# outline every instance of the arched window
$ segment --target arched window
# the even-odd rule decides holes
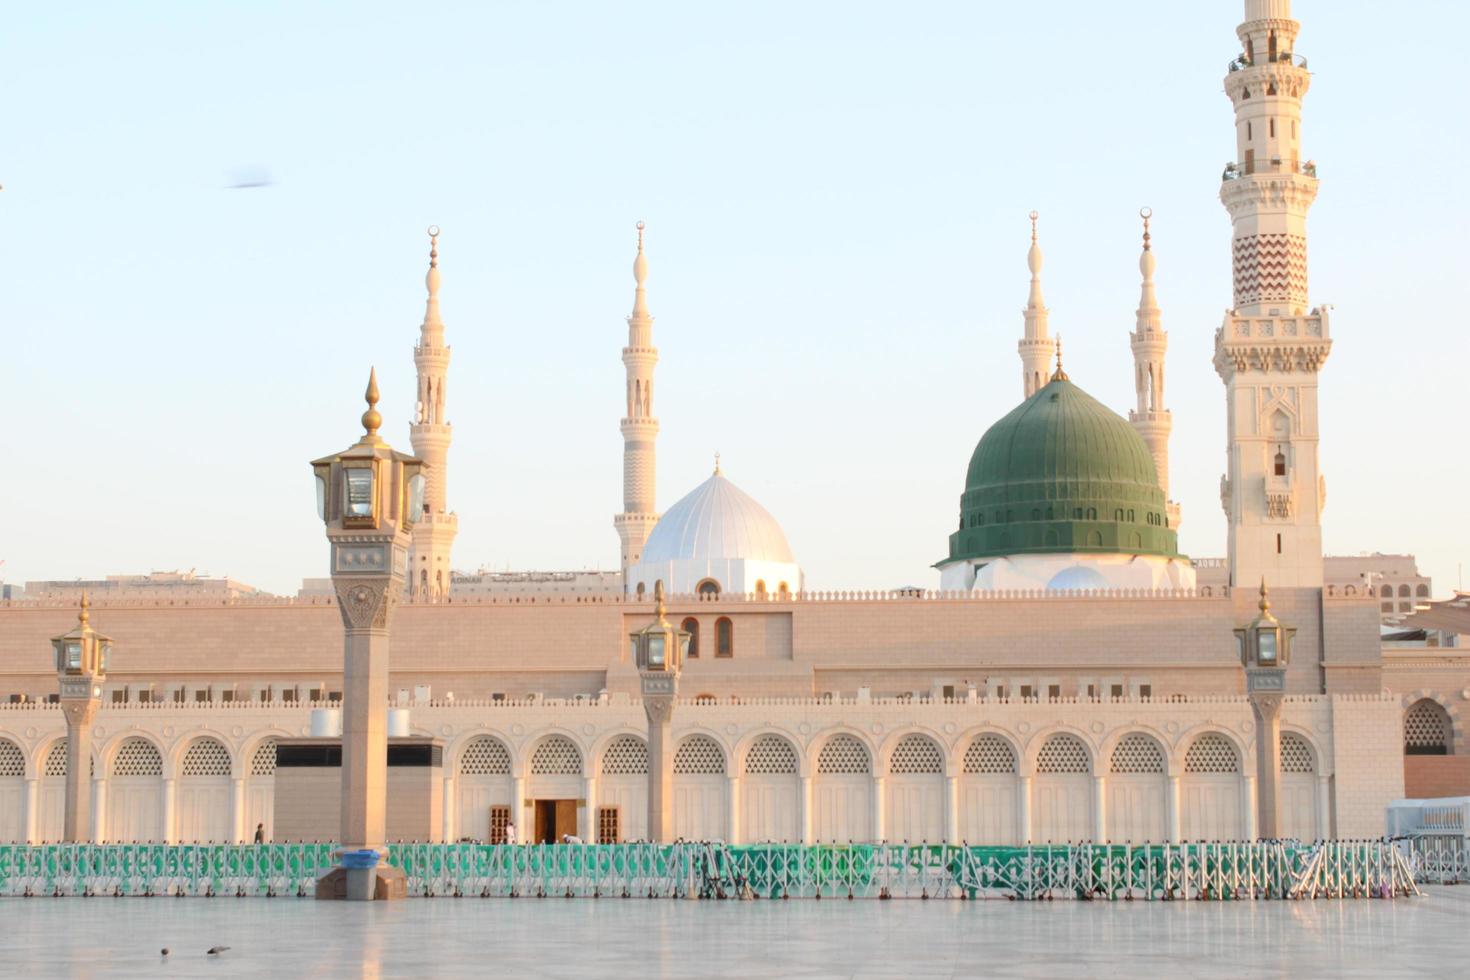
[[[763,579],[756,579],[754,591],[758,596],[765,596],[767,590],[765,582]]]
[[[1425,584],[1419,584],[1416,588],[1416,597],[1428,598],[1429,594],[1429,587]]]
[[[789,584],[785,581],[779,582],[778,593],[783,597],[788,597],[790,594]]]
[[[986,733],[982,735],[969,745],[964,756],[963,769],[966,774],[1010,774],[1016,772],[1016,758],[1010,744],[1000,736]]]
[[[646,743],[640,738],[630,735],[620,735],[611,742],[603,753],[601,771],[604,776],[615,775],[646,775],[648,771],[648,755]]]
[[[1401,584],[1398,588],[1398,595],[1401,597],[1409,597],[1411,594],[1411,587],[1406,584]]]
[[[1380,596],[1382,597],[1389,598],[1393,596],[1393,591],[1391,586],[1383,585],[1380,590]]]
[[[1066,774],[1087,773],[1091,771],[1090,755],[1084,743],[1078,737],[1065,733],[1059,733],[1048,737],[1039,749],[1036,761],[1036,772],[1043,774]]]
[[[895,774],[940,774],[944,772],[944,762],[942,750],[933,740],[923,735],[909,735],[902,738],[895,748],[889,761],[889,772]]]
[[[728,617],[720,617],[716,623],[716,657],[733,657],[733,623]]]
[[[559,735],[553,735],[538,745],[532,755],[530,768],[533,775],[580,775],[582,771],[581,751],[570,739]]]
[[[1277,452],[1274,458],[1274,467],[1273,471],[1276,476],[1286,476],[1286,458],[1283,452]]]
[[[509,775],[511,771],[511,760],[509,751],[503,742],[491,736],[478,736],[467,744],[461,754],[459,770],[460,775]]]
[[[699,624],[696,618],[688,617],[683,620],[680,625],[681,630],[690,633],[690,638],[687,657],[692,658],[699,658]]]
[[[1452,748],[1452,726],[1448,715],[1444,708],[1434,700],[1426,698],[1413,703],[1406,713],[1404,724],[1404,751],[1406,755],[1449,755]]]
[[[1163,774],[1166,770],[1164,754],[1158,742],[1146,734],[1135,732],[1126,735],[1118,742],[1113,751],[1110,762],[1111,772],[1121,774]]]
[[[191,743],[182,760],[181,776],[231,776],[231,759],[228,751],[223,744],[214,739],[205,737],[198,739]]]
[[[1097,520],[1097,512],[1096,508],[1087,508],[1087,520]]]
[[[852,735],[838,733],[825,743],[818,756],[817,774],[844,775],[869,774],[871,769],[870,755],[865,745]]]
[[[720,593],[720,588],[719,583],[711,579],[707,579],[700,582],[696,588],[697,594],[703,597],[717,597]]]
[[[1219,774],[1236,773],[1240,771],[1239,758],[1236,748],[1226,737],[1214,732],[1206,732],[1193,741],[1186,753],[1185,764],[1185,772],[1199,774]]]

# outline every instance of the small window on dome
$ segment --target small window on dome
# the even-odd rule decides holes
[[[1127,521],[1130,523],[1135,523],[1135,511],[1131,509],[1127,511]]]
[[[696,590],[699,595],[703,597],[714,597],[720,595],[720,586],[715,580],[707,579],[700,582]]]
[[[1115,511],[1114,520],[1117,522],[1122,522],[1124,519],[1124,510],[1121,508],[1116,508]]]
[[[1097,512],[1096,508],[1087,508],[1087,520],[1097,520]]]
[[[758,579],[755,583],[755,588],[754,590],[757,595],[764,596],[768,590],[763,579]]]

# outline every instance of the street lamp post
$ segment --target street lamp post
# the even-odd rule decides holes
[[[383,419],[376,409],[379,394],[374,371],[365,395],[369,407],[362,417],[365,433],[357,443],[342,452],[314,461],[319,516],[324,522],[330,546],[330,571],[345,631],[343,672],[340,857],[343,864],[320,881],[316,897],[361,900],[403,897],[407,883],[401,872],[386,865],[387,723],[390,619],[404,586],[412,523],[421,510],[424,484],[421,460],[395,451],[376,433]]]
[[[89,621],[89,598],[83,592],[77,626],[68,632],[51,640],[55,653],[60,700],[67,726],[67,768],[65,780],[64,841],[71,843],[100,838],[102,827],[95,828],[88,834],[91,812],[91,726],[100,705],[112,644],[111,639],[92,628]]]
[[[642,698],[648,722],[648,837],[655,842],[666,843],[673,840],[671,718],[677,696],[679,676],[692,634],[666,622],[662,580],[655,582],[655,619],[647,627],[630,635],[632,654],[640,674]]]
[[[1281,828],[1280,765],[1280,713],[1284,695],[1286,667],[1290,660],[1295,628],[1283,627],[1271,613],[1266,584],[1263,577],[1260,588],[1259,615],[1247,626],[1235,630],[1247,681],[1247,693],[1253,712],[1256,728],[1257,766],[1257,837],[1265,839],[1279,838]]]

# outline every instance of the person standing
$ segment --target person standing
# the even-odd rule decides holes
[[[514,823],[508,821],[505,826],[504,831],[504,844],[513,845],[517,843],[517,833]]]
[[[258,824],[254,834],[254,844],[261,844],[265,843],[264,827],[263,822]]]

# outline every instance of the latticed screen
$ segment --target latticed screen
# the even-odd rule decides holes
[[[1315,771],[1313,755],[1310,746],[1302,737],[1294,733],[1282,733],[1281,738],[1281,773],[1310,774]]]
[[[1130,733],[1122,738],[1113,750],[1111,761],[1111,772],[1121,774],[1161,774],[1165,772],[1165,762],[1163,750],[1157,741],[1146,735],[1139,733]]]
[[[604,751],[601,770],[603,775],[646,775],[648,771],[648,753],[646,743],[635,736],[621,735],[614,739]]]
[[[976,739],[967,749],[964,758],[964,772],[968,774],[1013,774],[1016,770],[1016,761],[1014,751],[1006,740],[994,734],[985,734]]]
[[[1044,774],[1074,774],[1090,772],[1089,754],[1085,744],[1073,735],[1062,733],[1050,736],[1042,745],[1037,756],[1037,772]]]
[[[868,750],[860,741],[851,735],[840,734],[835,736],[824,745],[819,755],[817,770],[819,774],[869,774],[871,770],[871,762]]]
[[[1207,774],[1222,774],[1237,773],[1239,769],[1239,757],[1234,745],[1222,735],[1215,733],[1205,733],[1195,740],[1186,753],[1185,766],[1186,773]]]
[[[0,777],[13,777],[24,776],[24,756],[19,746],[7,740],[0,740]]]
[[[272,739],[268,739],[257,748],[252,756],[251,775],[261,777],[274,776],[277,764],[276,741]]]
[[[44,775],[50,777],[63,777],[67,775],[67,750],[68,742],[65,737],[52,743],[47,755],[44,768]]]
[[[692,774],[713,775],[724,774],[726,770],[724,754],[719,745],[708,736],[694,735],[681,743],[676,751],[673,768],[674,774]]]
[[[154,776],[161,775],[161,759],[157,749],[144,739],[132,738],[123,742],[112,762],[112,776]]]
[[[531,773],[539,775],[581,775],[581,753],[575,744],[563,736],[553,736],[536,747],[531,760]]]
[[[511,768],[510,755],[507,747],[497,739],[487,736],[481,736],[474,739],[466,746],[461,757],[459,771],[461,775],[509,775]]]
[[[620,842],[619,809],[614,806],[603,806],[598,808],[598,843],[613,844]]]
[[[911,735],[903,738],[894,749],[890,762],[890,772],[894,774],[941,774],[944,769],[942,753],[938,745],[931,739],[921,735]]]
[[[1444,709],[1436,702],[1424,698],[1411,706],[1405,716],[1404,733],[1406,754],[1417,755],[1443,755],[1449,752],[1451,727]]]
[[[797,754],[794,746],[784,738],[772,735],[765,735],[757,738],[746,754],[745,765],[745,774],[762,775],[796,774],[798,770]]]
[[[511,819],[511,807],[504,805],[497,805],[489,807],[489,823],[490,837],[489,844],[504,844],[506,840],[506,831]]]
[[[231,772],[231,760],[227,749],[219,741],[206,738],[194,741],[186,751],[181,768],[181,775],[186,776],[229,776]]]

